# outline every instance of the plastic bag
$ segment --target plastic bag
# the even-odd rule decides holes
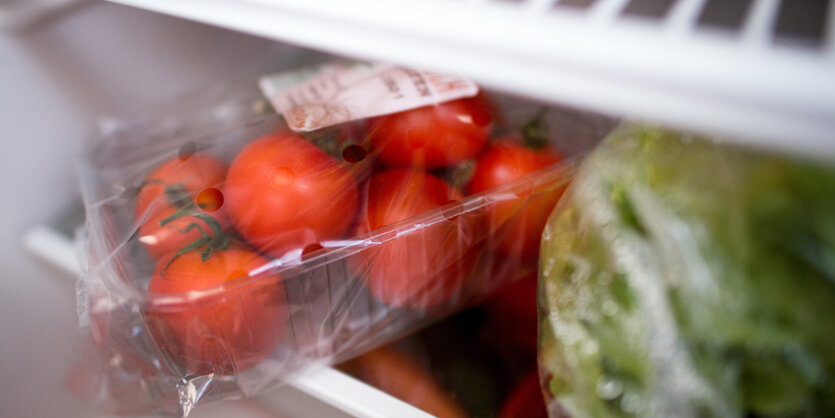
[[[89,267],[79,286],[80,313],[91,337],[85,351],[83,388],[77,390],[106,410],[123,413],[187,414],[200,402],[254,395],[313,364],[345,360],[479,301],[501,285],[536,269],[538,231],[572,174],[572,157],[596,142],[611,126],[608,120],[568,111],[554,111],[536,119],[540,107],[494,96],[463,99],[373,119],[349,122],[307,133],[289,132],[281,117],[270,112],[253,87],[220,89],[211,95],[230,98],[220,103],[197,96],[141,121],[114,125],[109,134],[91,146],[80,164],[87,218]],[[552,158],[533,173],[512,179],[506,176],[498,187],[473,185],[483,156],[499,142],[516,147],[526,134],[546,138],[565,158]],[[548,152],[534,151],[537,162]]]
[[[835,169],[831,163],[802,161],[719,146],[703,138],[647,127],[625,126],[609,137],[584,163],[543,232],[540,266],[540,358],[542,385],[552,416],[597,417],[631,416],[654,417],[832,416],[835,412]]]

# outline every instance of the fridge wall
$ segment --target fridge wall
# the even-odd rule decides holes
[[[73,284],[62,272],[52,269],[25,254],[20,241],[25,230],[57,215],[79,195],[73,167],[77,148],[98,124],[98,116],[141,112],[215,80],[252,76],[293,62],[305,51],[270,41],[117,5],[95,2],[81,5],[12,32],[0,33],[0,122],[3,150],[0,156],[0,184],[4,199],[0,228],[0,319],[0,417],[91,416],[91,411],[85,409],[63,388],[73,349],[71,340],[78,328]]]
[[[676,2],[669,19],[653,27],[647,19],[614,19],[633,2],[622,0],[576,1],[450,1],[443,40],[457,42],[441,42],[421,24],[401,25],[401,20],[391,20],[377,32],[356,32],[366,5],[380,5],[381,1],[357,0],[345,25],[333,26],[333,14],[345,11],[347,2],[290,0],[171,1],[154,3],[156,8],[196,5],[204,15],[185,9],[168,13],[242,30],[246,10],[265,11],[250,32],[287,41],[276,30],[291,30],[296,37],[318,29],[321,36],[308,38],[305,44],[350,55],[393,60],[450,71],[456,68],[496,86],[599,110],[634,110],[635,115],[657,114],[664,121],[734,133],[772,131],[772,145],[785,141],[792,126],[808,127],[803,144],[815,146],[833,122],[833,30],[825,29],[816,48],[774,47],[768,27],[778,21],[779,0],[755,0],[739,37],[719,31],[692,37],[699,7],[716,1],[683,0]],[[138,113],[217,80],[244,77],[293,66],[298,60],[315,59],[316,55],[293,46],[126,7],[98,2],[83,2],[72,9],[0,35],[0,125],[5,131],[0,178],[6,199],[1,223],[0,264],[3,268],[0,296],[0,385],[0,416],[85,416],[89,414],[62,389],[71,351],[70,339],[77,329],[74,294],[70,282],[56,280],[56,273],[23,255],[19,238],[25,229],[55,214],[77,196],[72,160],[78,144],[99,124],[98,116]],[[539,30],[501,40],[501,51],[479,48],[509,34],[509,29],[483,22],[502,22],[501,14],[516,19],[508,23],[514,29],[530,27]],[[584,39],[585,43],[541,44],[516,42],[552,29],[549,41]],[[679,47],[692,45],[712,59],[688,68],[698,57],[687,57]],[[314,24],[277,25],[274,17],[304,15]],[[427,7],[441,5],[442,1],[409,2],[411,9],[429,16]],[[674,79],[655,84],[655,70],[676,75],[675,68],[687,70]],[[639,56],[625,55],[619,45],[648,46]],[[383,7],[367,17],[381,21],[393,15],[393,9]],[[549,46],[558,48],[560,60],[539,60]],[[762,99],[760,113],[745,112],[746,104]],[[682,89],[695,94],[688,103],[678,99]],[[628,67],[641,77],[615,77]],[[573,10],[561,6],[570,3],[596,5]],[[151,1],[123,0],[147,8]],[[410,40],[417,49],[393,46]],[[722,116],[715,125],[705,124],[715,114]],[[399,37],[385,36],[392,27],[398,29]],[[795,68],[809,77],[791,77]],[[701,71],[707,79],[687,78]],[[606,96],[616,87],[621,88],[619,95]],[[592,38],[581,38],[592,30],[598,34]],[[675,52],[662,61],[657,54]],[[744,100],[731,103],[728,95]],[[768,119],[776,113],[788,118]],[[832,4],[825,13],[835,14]],[[767,65],[782,60],[775,68]]]

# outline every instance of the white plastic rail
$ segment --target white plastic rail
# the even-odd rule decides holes
[[[822,46],[775,45],[773,31],[781,0],[754,0],[740,29],[729,32],[697,26],[699,13],[706,0],[678,0],[663,19],[649,19],[624,15],[630,0],[599,0],[584,10],[560,6],[557,0],[350,0],[110,0],[120,3],[351,57],[389,61],[432,70],[465,75],[489,87],[614,115],[663,123],[682,128],[715,133],[744,144],[829,158],[835,157],[835,53],[832,4]]]

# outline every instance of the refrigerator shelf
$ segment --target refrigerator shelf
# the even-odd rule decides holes
[[[395,62],[406,65],[471,77],[483,85],[551,102],[557,102],[617,116],[654,121],[682,128],[717,134],[746,145],[816,156],[835,156],[835,16],[835,9],[828,0],[791,1],[767,0],[385,0],[181,0],[109,0],[120,3],[342,55]]]

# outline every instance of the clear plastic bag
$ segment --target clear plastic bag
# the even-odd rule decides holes
[[[720,146],[704,138],[642,126],[623,126],[589,155],[543,231],[539,286],[541,383],[552,416],[597,417],[633,416],[654,417],[832,416],[835,411],[835,202],[835,172],[832,161],[811,162]]]
[[[488,121],[478,126],[484,143],[453,161],[429,167],[430,151],[406,164],[398,163],[399,150],[386,162],[373,138],[403,127],[390,126],[391,118],[347,123],[301,135],[288,131],[281,117],[271,112],[251,83],[180,102],[144,120],[118,124],[88,148],[80,167],[87,215],[87,270],[79,286],[80,315],[91,337],[85,347],[76,391],[110,412],[188,414],[197,403],[252,395],[274,386],[310,365],[348,359],[484,299],[498,286],[536,270],[536,251],[526,247],[525,233],[535,221],[529,220],[527,207],[554,205],[573,172],[573,159],[602,138],[612,125],[608,119],[566,110],[550,110],[541,125],[524,125],[551,140],[550,145],[565,157],[554,164],[489,189],[468,194],[474,165],[497,137],[508,143],[522,140],[524,123],[539,113],[539,106],[491,94]],[[420,110],[435,115],[450,111],[446,102]],[[447,134],[432,124],[419,128],[429,135]],[[453,114],[460,124],[474,124],[470,116]]]

